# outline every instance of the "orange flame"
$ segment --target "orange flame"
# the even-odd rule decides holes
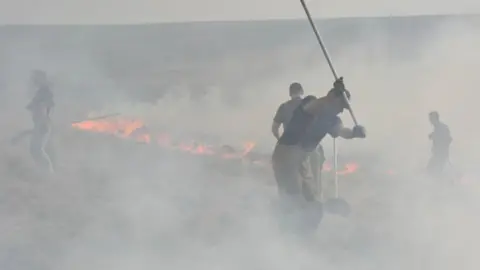
[[[245,159],[251,151],[255,148],[256,144],[253,142],[247,142],[243,144],[243,150],[239,151],[235,151],[232,149],[221,149],[207,144],[199,143],[194,141],[186,142],[182,142],[175,144],[170,135],[165,133],[153,135],[148,130],[145,124],[139,120],[114,119],[90,120],[73,123],[72,127],[76,129],[85,130],[93,132],[114,135],[122,138],[135,140],[136,142],[149,144],[153,142],[163,148],[173,149],[196,155],[207,155],[211,156],[215,155],[225,159]],[[344,175],[353,173],[357,171],[359,167],[357,163],[347,163],[341,170],[337,171],[337,175]],[[255,164],[265,165],[269,163],[263,160],[253,160],[252,163]],[[325,163],[323,167],[324,172],[333,170],[329,164]]]
[[[342,169],[337,171],[336,175],[345,175],[350,174],[355,172],[359,169],[359,165],[355,163],[346,163]],[[329,172],[333,170],[332,165],[331,167],[330,163],[324,163],[323,167],[323,171],[325,171]]]
[[[344,168],[343,170],[337,171],[337,174],[340,175],[344,175],[353,173],[358,170],[359,167],[358,164],[354,163],[347,163]]]
[[[144,123],[138,120],[127,120],[123,119],[121,120],[89,120],[72,124],[73,128],[95,132],[114,135],[123,138],[129,138],[142,143],[152,143],[152,134],[149,133]],[[213,155],[217,154],[213,146],[192,141],[188,142],[182,142],[175,145],[168,134],[160,134],[157,136],[156,143],[160,146],[166,148],[171,148],[185,152],[198,155]],[[222,155],[223,158],[231,159],[234,158],[241,158],[247,155],[255,147],[255,143],[251,142],[245,143],[242,151],[238,153],[227,153]]]
[[[141,121],[116,120],[110,121],[102,120],[92,121],[85,121],[72,124],[73,127],[79,129],[88,130],[100,133],[107,133],[116,135],[124,138],[129,137],[131,133],[140,128],[144,126]]]

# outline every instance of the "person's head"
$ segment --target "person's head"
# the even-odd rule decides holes
[[[301,97],[304,93],[304,92],[303,88],[301,84],[297,82],[295,82],[291,84],[289,88],[289,94],[291,98],[296,98]]]
[[[344,109],[347,109],[349,105],[347,101],[345,99],[343,95],[343,91],[347,97],[349,101],[351,96],[351,95],[349,91],[347,90],[341,91],[335,88],[333,88],[327,93],[327,97],[329,101],[330,107],[333,113],[337,114],[342,113]]]
[[[433,111],[429,113],[429,119],[430,123],[434,125],[440,122],[440,117],[438,112],[437,111]]]

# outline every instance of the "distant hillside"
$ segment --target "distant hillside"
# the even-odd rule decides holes
[[[173,23],[128,26],[109,26],[105,25],[93,26],[8,26],[0,27],[0,54],[5,59],[0,65],[4,75],[21,72],[44,65],[55,70],[78,72],[76,65],[81,66],[93,65],[95,69],[123,85],[137,85],[131,95],[148,99],[161,95],[162,90],[180,82],[194,84],[199,88],[203,85],[234,85],[242,88],[249,80],[254,80],[259,76],[269,76],[268,66],[276,65],[275,59],[282,57],[272,53],[294,46],[303,47],[298,53],[299,64],[305,63],[317,53],[316,42],[306,20],[274,20],[270,21],[226,22]],[[415,50],[430,37],[426,36],[446,23],[464,24],[470,26],[480,26],[480,16],[417,16],[411,17],[331,19],[317,21],[330,51],[334,55],[341,53],[343,47],[360,42],[364,44],[385,43],[389,52],[389,57],[400,60],[415,55]],[[226,68],[225,60],[231,65],[236,64],[240,66]],[[250,68],[264,64],[264,70]]]

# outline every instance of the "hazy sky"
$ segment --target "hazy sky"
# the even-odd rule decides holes
[[[0,0],[0,24],[24,24],[37,23],[42,24],[77,23],[132,23],[174,21],[210,20],[237,20],[304,17],[298,0],[174,0],[17,0]],[[314,16],[323,17],[368,16],[405,15],[420,14],[480,13],[480,1],[476,0],[340,0],[310,0],[309,5]]]

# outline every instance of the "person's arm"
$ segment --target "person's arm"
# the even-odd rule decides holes
[[[353,128],[348,128],[344,126],[342,121],[338,117],[336,123],[333,128],[329,133],[333,138],[340,137],[346,139],[360,138],[364,138],[366,137],[366,133],[364,127],[360,126],[356,126],[352,129]]]
[[[274,120],[272,123],[272,125],[271,129],[272,133],[277,140],[280,138],[279,131],[280,125],[282,125]]]
[[[271,131],[274,136],[277,140],[280,138],[279,130],[281,125],[283,121],[283,104],[279,106],[273,120],[271,128]]]
[[[340,137],[346,139],[353,139],[354,137],[353,129],[348,128],[344,126],[342,121],[339,119],[338,118],[337,122],[331,131],[332,132],[329,132],[332,137],[337,138],[335,137]]]
[[[338,136],[345,139],[351,139],[355,138],[354,134],[353,129],[348,128],[344,127],[342,127],[338,132]]]

